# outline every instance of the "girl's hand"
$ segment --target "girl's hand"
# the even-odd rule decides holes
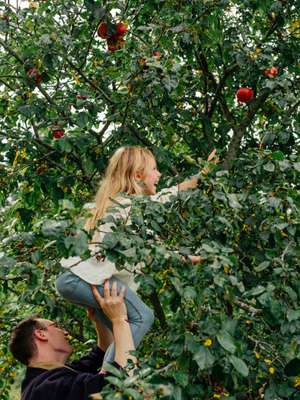
[[[216,149],[214,149],[209,155],[207,159],[207,163],[208,165],[204,167],[201,171],[201,173],[205,174],[209,173],[214,166],[220,162],[219,158],[216,153]]]
[[[202,258],[200,256],[194,255],[190,255],[186,257],[193,263],[191,264],[197,264],[202,262]]]

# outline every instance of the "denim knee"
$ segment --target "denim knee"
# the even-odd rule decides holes
[[[61,296],[66,299],[69,299],[73,297],[77,282],[77,278],[73,273],[69,272],[65,272],[57,277],[56,282],[56,289]]]
[[[146,305],[145,311],[143,315],[143,320],[144,324],[148,326],[149,328],[150,329],[154,322],[155,317],[154,314],[153,310],[147,306]]]

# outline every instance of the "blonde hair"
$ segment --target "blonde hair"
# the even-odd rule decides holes
[[[124,193],[128,195],[145,194],[143,187],[137,178],[137,174],[143,175],[147,169],[148,165],[150,159],[156,159],[149,149],[138,146],[125,146],[116,150],[110,159],[104,178],[102,181],[95,197],[95,208],[91,211],[92,215],[86,222],[85,227],[87,230],[91,230],[95,228],[97,221],[103,217],[107,209],[112,204],[111,199],[114,199],[118,193]]]

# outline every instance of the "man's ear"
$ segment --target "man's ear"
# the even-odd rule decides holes
[[[35,329],[34,332],[34,337],[39,340],[42,341],[48,341],[48,340],[45,330],[41,329]]]

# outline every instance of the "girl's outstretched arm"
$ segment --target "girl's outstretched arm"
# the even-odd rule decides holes
[[[179,184],[178,185],[178,191],[192,189],[197,187],[198,183],[198,178],[200,177],[196,175],[185,181]],[[216,155],[216,149],[214,149],[209,155],[207,161],[210,162],[211,160],[212,164],[216,164],[219,162],[219,158]],[[202,174],[206,174],[210,171],[209,167],[206,167],[202,169],[200,173]]]

